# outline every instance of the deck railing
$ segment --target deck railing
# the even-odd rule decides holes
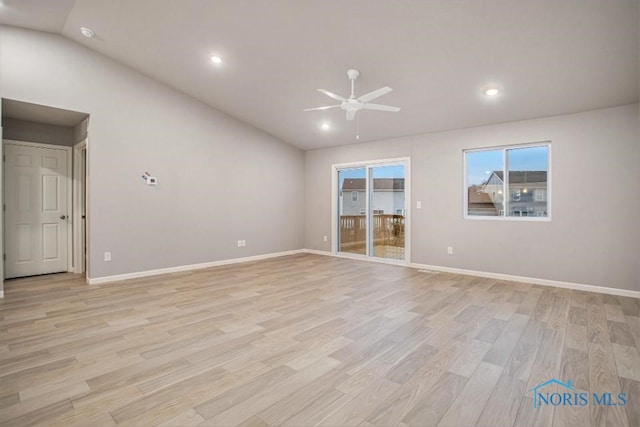
[[[396,246],[404,247],[405,219],[404,215],[390,214],[373,214],[373,238],[374,244]],[[339,217],[340,227],[340,241],[341,247],[361,244],[364,245],[366,241],[366,215],[343,215]]]

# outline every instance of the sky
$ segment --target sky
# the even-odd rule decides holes
[[[466,154],[468,185],[478,185],[484,183],[493,171],[499,171],[503,170],[503,149],[487,150],[468,152]],[[546,171],[548,162],[548,149],[545,145],[544,147],[530,147],[507,150],[508,162],[508,167],[510,171],[530,171],[534,170],[541,171]]]

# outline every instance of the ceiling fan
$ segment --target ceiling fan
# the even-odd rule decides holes
[[[318,89],[318,91],[340,102],[340,104],[306,109],[303,111],[324,110],[339,107],[346,111],[346,119],[350,121],[354,119],[358,111],[364,109],[394,112],[400,111],[400,108],[392,106],[370,103],[369,101],[373,100],[391,91],[391,87],[384,87],[365,94],[356,98],[354,91],[355,80],[360,76],[359,70],[351,69],[347,71],[347,75],[351,83],[351,94],[348,99],[324,89]]]

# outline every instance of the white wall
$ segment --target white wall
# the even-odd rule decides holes
[[[324,243],[321,236],[331,234],[331,164],[410,156],[412,175],[412,262],[416,263],[640,291],[640,198],[637,193],[640,182],[640,145],[638,104],[576,114],[437,133],[372,143],[365,143],[306,152],[306,171],[305,247],[330,252],[330,242]],[[543,141],[552,140],[552,221],[546,222],[463,220],[463,149]],[[454,246],[454,256],[447,255],[446,246]],[[422,210],[415,209],[416,201],[422,201]]]
[[[297,149],[60,36],[0,26],[0,95],[5,98],[89,113],[89,196],[90,277],[95,278],[298,249],[303,247],[303,214],[294,209],[304,197],[304,154]],[[146,170],[158,178],[160,184],[156,188],[146,186],[141,176]],[[112,262],[103,262],[104,251],[112,252]],[[247,240],[247,247],[237,248],[237,239]]]

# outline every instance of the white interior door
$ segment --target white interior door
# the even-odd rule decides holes
[[[62,147],[43,146],[10,142],[4,144],[5,152],[5,278],[10,278],[68,271],[68,205],[69,149]]]

